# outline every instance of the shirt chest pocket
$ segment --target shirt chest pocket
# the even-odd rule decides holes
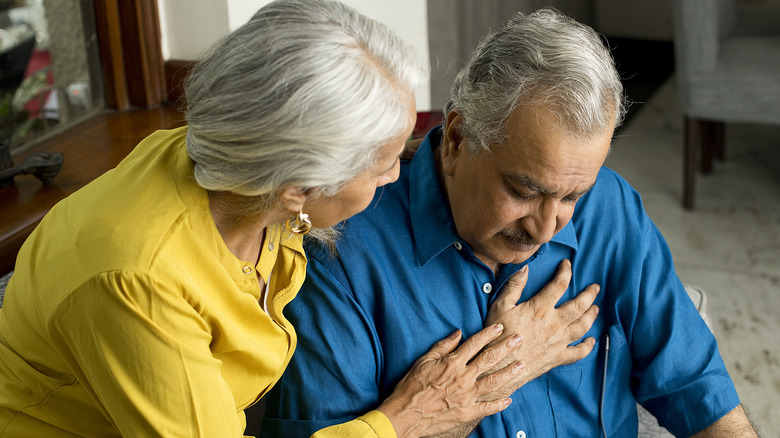
[[[631,387],[631,372],[632,364],[629,346],[623,333],[617,326],[610,326],[600,337],[589,355],[576,363],[555,368],[548,373],[550,403],[557,437],[580,436],[602,437],[602,418],[607,431],[607,436],[618,436],[635,435],[637,430],[636,403]]]

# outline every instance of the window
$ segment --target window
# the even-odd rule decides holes
[[[25,0],[0,0],[0,138],[10,144],[11,150],[21,150],[45,136],[52,135],[94,114],[103,108],[103,92],[96,32],[94,8],[91,1]]]

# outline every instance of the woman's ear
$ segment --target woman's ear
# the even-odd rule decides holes
[[[446,118],[446,128],[443,134],[440,148],[442,169],[446,174],[451,176],[454,172],[456,164],[458,159],[464,151],[465,147],[462,137],[459,130],[459,125],[463,122],[463,117],[461,113],[457,111],[451,111]]]
[[[308,189],[298,186],[286,186],[279,189],[279,195],[278,197],[283,207],[287,210],[293,212],[301,211],[305,202],[309,197],[313,189]]]

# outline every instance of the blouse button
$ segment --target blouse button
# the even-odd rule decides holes
[[[242,271],[246,274],[250,274],[254,271],[253,270],[250,266],[244,266],[242,269]]]
[[[487,294],[492,292],[492,285],[489,283],[484,283],[482,287],[482,292],[483,292]]]
[[[273,242],[272,242],[268,244],[268,247],[269,251],[273,251],[274,250],[274,246]]]
[[[456,241],[453,245],[456,249],[460,251],[462,248],[462,244],[460,242]]]

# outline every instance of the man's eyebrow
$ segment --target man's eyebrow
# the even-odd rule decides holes
[[[546,187],[536,182],[531,178],[524,174],[505,174],[503,178],[507,179],[510,183],[521,185],[533,191],[547,195],[555,195],[556,191],[548,187]],[[578,197],[582,196],[591,190],[595,184],[595,182],[583,190],[569,194],[570,197]]]
[[[521,185],[527,188],[532,191],[548,195],[552,195],[555,194],[555,191],[549,188],[543,186],[524,174],[505,174],[504,177],[510,182],[517,185]]]
[[[591,183],[588,187],[581,191],[575,192],[569,195],[570,197],[574,197],[578,198],[586,194],[587,193],[595,186],[596,182]]]

